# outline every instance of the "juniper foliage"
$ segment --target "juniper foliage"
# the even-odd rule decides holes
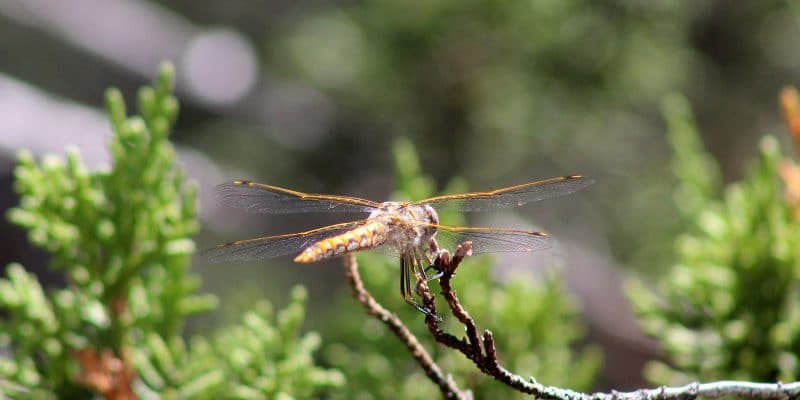
[[[800,230],[784,197],[784,189],[778,171],[781,155],[778,141],[772,136],[763,137],[758,148],[758,157],[741,181],[729,184],[719,193],[722,184],[718,167],[702,147],[687,101],[675,95],[664,102],[664,111],[668,124],[668,137],[674,152],[672,166],[678,181],[674,200],[687,229],[675,241],[675,261],[669,273],[656,282],[656,290],[651,290],[641,281],[632,281],[628,291],[644,331],[660,340],[666,354],[666,361],[650,362],[645,372],[649,379],[658,384],[675,384],[695,380],[737,379],[768,382],[797,380],[800,375],[800,310],[798,300],[800,293]]]
[[[173,95],[174,69],[165,63],[154,86],[142,88],[138,94],[138,115],[128,116],[121,92],[110,88],[104,97],[113,132],[109,146],[113,164],[106,170],[92,171],[83,163],[77,149],[69,149],[65,158],[47,155],[38,163],[28,151],[20,151],[15,172],[15,187],[21,203],[7,214],[11,221],[27,230],[30,242],[51,254],[51,267],[65,274],[67,287],[45,290],[34,276],[18,264],[9,265],[0,284],[0,304],[5,316],[0,323],[0,342],[5,350],[0,359],[1,394],[18,397],[70,399],[106,394],[106,385],[116,378],[120,390],[130,390],[144,398],[204,399],[230,396],[242,399],[307,397],[344,383],[340,372],[315,366],[311,355],[321,344],[315,333],[300,334],[306,292],[296,289],[287,308],[275,314],[265,302],[245,313],[239,324],[224,328],[210,338],[195,337],[187,341],[181,336],[186,317],[214,309],[216,297],[198,293],[199,279],[188,271],[195,247],[191,237],[197,232],[197,189],[176,164],[175,150],[167,138],[178,115],[178,102]]]

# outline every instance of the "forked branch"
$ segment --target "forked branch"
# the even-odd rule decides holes
[[[445,376],[439,367],[417,339],[396,315],[390,312],[377,302],[365,288],[358,272],[358,266],[355,255],[351,253],[345,256],[344,261],[346,278],[353,295],[364,307],[368,314],[377,318],[382,322],[401,340],[428,377],[432,381],[440,388],[444,398],[449,399],[472,399],[471,392],[467,391],[461,391],[456,385],[451,376]]]
[[[505,369],[499,362],[492,333],[488,330],[479,335],[475,322],[460,302],[451,282],[460,263],[465,257],[471,255],[472,246],[469,241],[458,246],[452,257],[447,251],[438,251],[433,267],[442,275],[439,279],[442,293],[452,313],[465,327],[466,337],[459,338],[443,330],[440,325],[441,320],[436,314],[434,297],[424,279],[417,282],[416,291],[425,306],[430,312],[425,319],[427,327],[437,341],[462,353],[476,365],[481,371],[499,381],[521,392],[530,394],[540,399],[561,400],[691,400],[698,397],[713,398],[732,396],[755,399],[797,399],[800,395],[800,382],[788,383],[758,383],[742,381],[722,381],[707,383],[693,383],[678,387],[662,387],[625,392],[597,393],[583,393],[540,384],[533,378],[524,378]],[[363,305],[369,314],[378,318],[388,326],[406,346],[428,376],[440,389],[446,399],[471,398],[471,392],[459,390],[450,376],[445,376],[416,338],[395,315],[379,305],[364,287],[357,270],[355,255],[349,254],[345,259],[347,279],[357,300]]]

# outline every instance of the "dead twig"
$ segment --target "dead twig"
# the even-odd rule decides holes
[[[428,329],[439,343],[459,351],[475,363],[481,371],[499,381],[521,392],[530,394],[540,399],[559,400],[692,400],[698,397],[715,398],[734,396],[757,399],[769,399],[790,400],[800,398],[800,382],[786,384],[780,383],[759,383],[740,381],[722,381],[707,383],[693,383],[678,387],[662,387],[625,392],[597,393],[584,393],[540,384],[533,378],[524,378],[505,369],[499,362],[492,333],[488,330],[478,335],[477,325],[460,302],[450,283],[461,261],[472,252],[471,243],[465,242],[458,247],[452,256],[446,251],[437,251],[434,267],[441,274],[440,283],[443,295],[451,311],[465,327],[466,337],[460,338],[446,332],[440,326],[440,319],[436,314],[434,297],[424,279],[417,282],[416,291],[421,298],[424,306],[429,312],[425,319]],[[446,399],[472,399],[471,392],[460,390],[450,376],[446,377],[424,348],[398,317],[381,306],[365,288],[357,270],[358,266],[354,254],[347,254],[344,261],[347,280],[354,296],[364,307],[368,314],[380,319],[403,342],[431,380],[438,386]]]
[[[417,339],[395,314],[390,312],[378,303],[365,288],[358,272],[358,266],[355,255],[351,253],[345,256],[344,261],[346,278],[356,300],[363,305],[368,314],[377,318],[382,322],[405,344],[412,356],[422,368],[428,378],[438,386],[445,399],[472,399],[470,391],[461,391],[450,376],[445,376],[441,370]]]
[[[442,275],[439,279],[442,293],[455,317],[465,326],[466,337],[460,338],[443,331],[439,324],[441,319],[432,314],[426,316],[426,324],[436,340],[446,346],[459,351],[474,363],[481,371],[499,381],[521,392],[530,394],[540,399],[563,400],[687,400],[699,397],[714,398],[733,396],[762,399],[795,399],[800,397],[800,381],[789,384],[775,383],[758,383],[738,381],[721,381],[709,383],[693,383],[679,387],[662,387],[651,389],[642,389],[631,392],[594,393],[590,394],[540,384],[533,378],[524,378],[505,369],[499,362],[492,333],[488,330],[479,336],[477,326],[466,310],[460,303],[457,294],[450,284],[457,268],[464,257],[471,255],[472,246],[469,241],[458,246],[452,257],[447,251],[438,251],[433,267]],[[418,282],[417,292],[422,299],[424,307],[435,312],[434,296],[430,292],[427,282]]]

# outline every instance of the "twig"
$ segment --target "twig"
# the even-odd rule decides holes
[[[417,339],[395,314],[390,312],[378,303],[365,288],[358,272],[358,265],[354,254],[347,254],[344,260],[346,278],[354,296],[364,307],[368,314],[374,316],[387,325],[392,332],[402,341],[422,368],[429,379],[437,385],[445,399],[472,399],[471,392],[461,391],[450,376],[445,377],[441,370]]]
[[[499,364],[492,332],[486,330],[480,338],[474,321],[460,303],[456,292],[452,289],[451,282],[457,268],[464,257],[471,255],[472,245],[468,241],[458,246],[452,258],[447,251],[438,251],[433,267],[441,274],[440,281],[442,293],[454,315],[465,326],[466,338],[458,338],[442,330],[439,324],[440,319],[435,315],[426,315],[426,323],[431,333],[437,341],[462,353],[476,364],[481,371],[501,382],[521,392],[530,394],[540,399],[561,400],[691,400],[698,397],[715,398],[730,396],[764,399],[795,399],[800,397],[800,381],[789,384],[775,383],[758,383],[738,381],[721,381],[709,383],[693,383],[679,387],[662,387],[651,389],[641,389],[633,392],[583,393],[540,384],[533,378],[525,378],[509,371]],[[425,308],[435,311],[434,297],[430,292],[426,282],[418,282],[417,291],[421,297]]]

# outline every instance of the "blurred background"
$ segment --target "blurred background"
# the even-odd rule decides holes
[[[535,274],[543,265],[562,265],[569,289],[581,300],[591,340],[605,346],[604,382],[618,389],[641,386],[640,363],[658,354],[658,348],[639,333],[620,288],[624,275],[655,276],[670,264],[674,235],[682,229],[674,215],[673,180],[659,103],[671,93],[685,93],[694,108],[706,148],[719,160],[726,181],[739,178],[761,135],[783,131],[776,99],[779,87],[800,81],[800,7],[793,1],[515,1],[445,0],[421,2],[276,1],[0,0],[0,212],[17,204],[11,185],[15,151],[26,147],[39,156],[75,144],[89,164],[101,169],[110,162],[105,143],[111,131],[102,110],[103,91],[117,85],[132,101],[136,88],[151,81],[159,62],[170,59],[176,66],[181,113],[174,136],[182,162],[201,187],[203,228],[198,247],[265,234],[285,233],[340,221],[327,216],[258,216],[221,208],[211,200],[214,185],[234,179],[248,179],[308,192],[350,195],[377,200],[390,199],[394,188],[392,146],[405,138],[416,148],[423,169],[440,189],[459,176],[462,188],[482,190],[574,173],[592,176],[598,183],[576,195],[511,211],[469,216],[472,224],[543,229],[560,241],[553,250],[519,258],[497,258],[499,281],[515,274]],[[314,313],[325,313],[344,282],[338,263],[296,267],[287,258],[263,264],[210,265],[198,256],[195,271],[203,275],[206,291],[222,295],[223,311],[258,295],[284,305],[289,287],[300,282],[310,289],[309,324],[325,337],[325,326],[315,325]],[[0,266],[15,260],[39,272],[52,286],[61,283],[58,274],[47,272],[45,256],[27,245],[23,231],[2,220],[0,224]],[[194,329],[214,325],[215,321],[197,321]]]

